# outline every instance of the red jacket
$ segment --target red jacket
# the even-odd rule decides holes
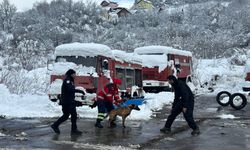
[[[112,83],[107,84],[98,94],[97,97],[98,100],[102,100],[107,101],[113,103],[120,103],[122,101],[119,95],[118,89],[116,85]]]

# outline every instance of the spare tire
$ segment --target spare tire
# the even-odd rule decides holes
[[[231,95],[229,99],[230,106],[237,110],[239,110],[245,107],[247,103],[247,98],[245,97],[246,96],[240,93],[235,93]]]
[[[228,92],[226,91],[222,91],[218,93],[216,97],[216,100],[218,103],[219,104],[222,106],[228,106],[230,101],[229,102],[229,97],[232,95]]]

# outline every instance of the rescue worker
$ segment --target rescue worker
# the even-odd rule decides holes
[[[169,115],[164,127],[159,131],[166,133],[171,133],[171,126],[177,116],[182,112],[184,117],[188,124],[191,129],[193,129],[194,130],[190,133],[193,135],[196,135],[200,133],[199,129],[197,125],[194,120],[193,116],[194,102],[194,98],[193,94],[187,84],[182,81],[178,80],[177,79],[175,76],[171,75],[167,77],[167,78],[169,82],[172,86],[174,90],[175,97],[173,102],[171,114]]]
[[[113,102],[115,105],[119,105],[122,101],[122,100],[119,95],[118,88],[118,86],[122,84],[121,80],[117,78],[113,78],[113,83],[110,83],[105,86],[97,95],[97,99],[98,115],[95,125],[95,127],[102,128],[103,128],[103,124],[102,126],[101,121],[105,118],[105,114],[106,112],[108,113],[112,110],[114,109]],[[111,122],[111,127],[115,127],[116,126],[115,122]]]
[[[55,122],[51,125],[51,127],[54,131],[55,133],[60,134],[60,132],[59,128],[60,124],[67,120],[69,117],[70,114],[71,116],[71,134],[81,135],[83,133],[77,129],[77,123],[76,125],[77,115],[76,108],[75,93],[81,93],[84,95],[86,94],[82,91],[77,89],[75,89],[74,81],[76,73],[73,69],[70,69],[66,72],[65,77],[61,89],[61,96],[60,103],[58,104],[62,105],[62,109],[63,115]]]

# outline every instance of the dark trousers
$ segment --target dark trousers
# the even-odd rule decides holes
[[[106,113],[107,112],[108,113],[112,110],[114,109],[113,103],[111,102],[106,101],[102,100],[98,100],[97,103],[98,109],[98,113]]]
[[[58,126],[69,118],[69,115],[71,115],[71,130],[73,131],[77,129],[76,121],[77,119],[76,106],[70,105],[62,105],[62,109],[63,115],[53,124],[57,127],[60,127]]]
[[[174,121],[178,115],[182,112],[183,112],[183,106],[181,103],[175,103],[177,104],[173,106],[171,113],[168,117],[168,118],[165,125],[166,128],[171,128],[171,126]],[[183,114],[183,115],[189,126],[191,128],[194,130],[198,128],[198,127],[195,122],[193,116],[193,110],[194,106],[189,106],[188,108],[187,106],[187,111],[184,113]]]
[[[105,115],[105,113],[109,113],[110,111],[114,109],[113,103],[111,102],[110,102],[103,100],[97,100],[98,114],[97,120],[98,122],[102,121],[105,117],[104,113]]]

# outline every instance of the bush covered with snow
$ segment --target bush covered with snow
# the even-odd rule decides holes
[[[202,87],[207,88],[207,87],[211,87],[216,90],[217,88],[217,91],[223,90],[234,89],[232,88],[240,89],[240,85],[244,82],[245,75],[244,68],[246,66],[238,65],[233,65],[230,58],[226,59],[227,58],[223,58],[221,59],[198,59],[194,60],[194,66],[193,70],[194,79],[200,89],[202,90]]]
[[[49,83],[50,76],[49,75],[46,68],[41,68],[29,71],[22,69],[19,70],[19,69],[3,67],[2,70],[3,71],[0,71],[1,76],[0,77],[0,83],[3,83],[8,88],[11,93],[20,94],[42,94],[46,93],[46,89]]]

